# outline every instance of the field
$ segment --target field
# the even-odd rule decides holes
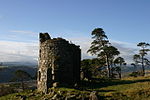
[[[23,92],[10,94],[5,96],[0,97],[0,100],[18,100],[22,99],[27,100],[52,100],[50,99],[57,100],[82,100],[84,97],[84,100],[88,100],[89,96],[92,91],[96,91],[96,93],[97,97],[101,100],[150,100],[150,77],[148,76],[146,77],[140,77],[132,78],[134,77],[125,78],[121,80],[96,80],[92,82],[89,82],[85,81],[81,83],[82,87],[79,87],[75,89],[69,88],[63,88],[65,87],[57,88],[53,88],[49,89],[49,93],[48,94],[44,94],[40,93],[35,90],[27,90]]]

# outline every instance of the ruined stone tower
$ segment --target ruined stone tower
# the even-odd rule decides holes
[[[60,85],[66,84],[67,85],[74,85],[74,84],[79,82],[80,78],[80,66],[81,52],[80,47],[70,43],[64,39],[60,38],[53,38],[52,40],[48,33],[40,33],[40,42],[39,59],[38,75],[37,82],[37,86],[38,90],[43,92],[47,92],[47,89],[53,86],[54,83],[58,83]]]

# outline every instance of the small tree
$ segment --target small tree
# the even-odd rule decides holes
[[[134,55],[133,56],[133,61],[135,62],[130,64],[133,66],[134,66],[134,71],[137,71],[137,67],[140,62],[141,62],[140,59],[141,59],[140,55],[136,54]]]
[[[86,78],[89,80],[91,80],[92,76],[92,72],[91,61],[92,63],[91,59],[85,59],[81,61],[81,69],[83,73],[83,77],[82,75],[84,81],[85,77]]]
[[[144,59],[145,55],[147,55],[147,53],[149,50],[150,49],[146,49],[149,45],[150,47],[150,44],[149,43],[141,42],[136,45],[140,47],[143,49],[139,50],[139,53],[141,57],[142,70],[143,74],[142,76],[146,75],[145,74],[145,68],[144,61],[145,57]]]
[[[105,51],[104,53],[103,50],[104,52],[103,48],[109,44],[108,38],[107,37],[105,33],[102,28],[96,28],[92,31],[91,35],[93,36],[92,39],[94,39],[92,43],[91,42],[91,47],[90,48],[87,52],[92,54],[93,55],[97,55],[98,57],[98,53],[99,55],[102,51],[104,54],[103,55],[107,56]],[[108,73],[110,74],[110,69],[109,71],[110,67],[109,65],[110,65],[108,61],[106,61],[108,69]],[[106,57],[106,60],[109,60],[107,58],[109,57]]]
[[[124,58],[120,57],[117,57],[114,62],[115,65],[117,65],[116,70],[116,72],[118,73],[120,80],[121,78],[121,69],[122,65],[126,65]]]
[[[93,35],[92,39],[94,39],[92,43],[91,42],[91,46],[90,48],[87,52],[91,53],[93,55],[97,55],[97,57],[101,58],[105,58],[106,64],[107,65],[108,77],[111,77],[111,69],[110,67],[112,58],[116,55],[118,55],[120,52],[115,47],[111,46],[105,33],[102,28],[97,28],[93,30],[91,34]]]
[[[112,46],[106,46],[102,49],[104,50],[97,56],[100,57],[102,56],[105,57],[105,58],[107,62],[108,74],[110,78],[112,74],[111,69],[113,66],[113,61],[115,57],[116,56],[120,54],[120,53],[116,47]]]
[[[23,90],[25,89],[24,86],[24,81],[31,78],[30,74],[25,71],[21,70],[17,70],[16,72],[15,70],[15,80],[21,81],[21,85]]]
[[[101,57],[101,59],[99,58],[94,58],[92,59],[84,59],[81,61],[81,65],[82,75],[81,74],[82,79],[86,78],[90,80],[94,78],[96,78],[104,76],[102,73],[103,73],[102,67],[104,67],[106,63],[104,58],[103,60]]]

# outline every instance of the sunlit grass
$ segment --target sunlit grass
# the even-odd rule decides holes
[[[92,85],[96,84],[91,89],[91,84],[89,84],[90,87],[86,86],[83,88],[84,90],[69,88],[62,87],[60,88],[53,89],[53,88],[48,91],[54,90],[56,94],[60,92],[64,97],[68,95],[68,93],[79,96],[81,94],[87,97],[90,93],[92,91],[97,91],[97,94],[105,100],[140,100],[150,100],[150,78],[149,76],[147,77],[132,77],[124,78],[121,80],[107,80],[102,82],[102,81],[97,82],[92,84]],[[39,93],[36,91],[23,91],[25,92],[16,93],[5,96],[0,97],[0,100],[20,100],[20,97],[17,97],[17,95],[21,95],[21,96],[25,95],[26,96],[26,100],[42,100],[43,98],[47,98],[49,99],[54,95],[50,94],[46,94]]]

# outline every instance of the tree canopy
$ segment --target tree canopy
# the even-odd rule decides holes
[[[91,46],[89,50],[87,52],[92,54],[93,55],[97,55],[98,58],[104,58],[107,66],[108,72],[108,77],[112,76],[111,75],[111,70],[110,65],[112,64],[113,60],[115,57],[116,56],[120,54],[120,53],[116,47],[112,46],[108,39],[107,35],[105,33],[102,28],[96,28],[92,31],[91,35],[92,35],[93,42],[92,40]]]

